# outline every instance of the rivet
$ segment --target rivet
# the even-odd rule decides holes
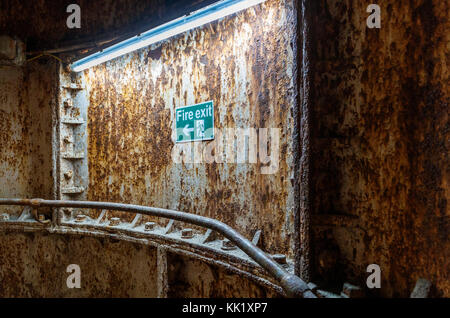
[[[71,170],[67,171],[64,173],[64,175],[65,179],[69,179],[68,180],[72,178],[73,174],[73,171]]]
[[[236,246],[229,240],[228,239],[224,239],[222,242],[222,250],[235,250],[236,248]]]
[[[116,226],[119,225],[121,220],[119,219],[121,218],[115,217],[114,217],[110,219],[110,224],[108,225],[112,226]]]
[[[192,229],[183,229],[181,235],[182,238],[185,239],[189,239],[193,237],[193,233]]]
[[[273,255],[272,256],[273,260],[277,262],[278,264],[282,265],[286,265],[287,263],[286,259],[286,255],[284,254],[275,254]]]
[[[73,107],[73,100],[69,99],[68,99],[64,102],[64,106],[67,108]]]
[[[155,228],[156,224],[155,222],[146,222],[145,225],[145,231],[151,231]]]
[[[8,221],[9,219],[9,214],[5,213],[0,216],[0,221]]]

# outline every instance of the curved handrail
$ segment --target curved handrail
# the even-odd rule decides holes
[[[86,201],[71,201],[55,200],[33,199],[4,199],[0,198],[0,205],[30,206],[35,209],[42,207],[64,208],[62,207],[77,208],[104,209],[143,214],[176,220],[200,226],[216,231],[231,241],[268,272],[273,277],[278,281],[289,297],[315,298],[316,297],[305,282],[297,276],[288,272],[272,259],[264,252],[232,228],[224,223],[217,220],[193,214],[173,210],[136,205],[117,203]]]

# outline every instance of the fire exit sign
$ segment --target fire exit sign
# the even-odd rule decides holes
[[[209,140],[214,139],[214,110],[213,101],[209,101],[204,103],[188,106],[180,107],[175,110],[176,134],[176,143],[183,142]]]

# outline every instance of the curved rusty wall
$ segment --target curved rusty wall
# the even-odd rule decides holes
[[[45,63],[34,62],[24,67],[0,66],[0,193],[0,197],[45,197],[51,199],[53,194],[52,165],[52,111],[55,100],[55,65],[51,63]],[[11,214],[18,214],[20,210],[8,207],[0,207],[0,212],[5,212]]]
[[[14,230],[2,228],[0,232],[0,282],[0,297],[68,297],[72,298],[81,297],[103,298],[118,297],[158,297],[158,281],[161,277],[158,267],[157,247],[110,237],[96,237],[92,235],[64,234],[55,234],[40,230],[30,230],[26,233]],[[171,298],[192,297],[282,297],[276,292],[250,279],[221,266],[210,264],[193,257],[168,252],[167,275],[167,296]],[[80,288],[68,288],[66,282],[70,274],[66,268],[72,263],[80,266]]]
[[[417,279],[423,277],[433,281],[437,295],[450,296],[450,273],[449,214],[447,205],[449,168],[448,147],[449,133],[448,126],[449,92],[448,49],[450,25],[448,15],[450,9],[448,1],[381,1],[381,29],[366,28],[366,1],[342,1],[319,1],[316,6],[316,27],[315,34],[317,63],[314,83],[316,92],[314,138],[314,192],[316,276],[329,280],[351,279],[365,287],[366,267],[372,263],[380,264],[382,271],[382,288],[378,293],[385,296],[409,296]]]
[[[199,260],[192,259],[176,254],[168,254],[168,284],[170,287],[168,294],[168,298],[195,298],[199,297],[204,298],[223,298],[227,297],[244,298],[279,298],[283,296],[269,289],[254,283],[250,280],[244,278],[240,275],[214,265],[208,264]]]
[[[296,37],[296,15],[292,1],[268,1],[263,4],[168,40],[85,71],[85,80],[90,97],[88,130],[89,134],[89,199],[133,203],[179,210],[199,214],[218,219],[237,229],[249,238],[260,228],[263,232],[263,245],[269,252],[292,253],[293,215],[293,122],[292,112],[297,102],[293,73],[296,66],[295,54],[293,48]],[[172,161],[172,130],[175,107],[193,104],[210,100],[214,100],[216,128],[280,128],[280,162],[278,171],[270,176],[261,174],[261,164],[235,164],[223,163],[201,164],[177,164]]]
[[[0,237],[0,247],[2,251],[0,255],[0,282],[0,297],[156,297],[156,249],[113,239],[40,233],[29,233],[1,232]],[[66,280],[70,274],[66,270],[70,264],[76,264],[80,266],[81,278],[81,289],[67,289]]]

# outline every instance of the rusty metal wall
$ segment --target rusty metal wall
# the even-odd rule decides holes
[[[39,233],[27,233],[1,232],[0,237],[0,261],[1,265],[0,270],[0,297],[156,297],[156,249],[148,247],[112,239]],[[66,269],[71,264],[76,264],[80,266],[81,288],[71,289],[67,288],[66,280],[70,274]]]
[[[364,286],[367,264],[376,263],[382,266],[382,288],[378,293],[384,296],[408,296],[418,277],[427,277],[435,283],[437,295],[449,296],[448,189],[448,53],[449,5],[446,1],[420,0],[405,2],[390,0],[382,2],[382,26],[379,31],[365,28],[367,2],[354,0],[313,0],[315,61],[313,110],[312,197],[314,234],[312,239],[314,281],[334,284],[349,280]],[[294,201],[291,180],[293,162],[289,155],[292,144],[292,110],[296,103],[291,72],[297,67],[291,45],[298,27],[293,16],[292,1],[269,0],[262,10],[250,11],[136,53],[86,72],[91,100],[89,129],[90,175],[89,199],[131,202],[173,208],[220,218],[250,237],[257,228],[264,228],[265,249],[290,253]],[[50,127],[40,125],[52,115],[43,105],[55,95],[46,84],[51,80],[45,69],[30,71],[3,67],[0,71],[0,137],[1,143],[0,170],[1,196],[51,196]],[[232,165],[178,166],[172,163],[168,151],[172,146],[170,131],[174,107],[211,98],[220,103],[216,120],[220,128],[250,123],[256,127],[275,125],[282,128],[283,146],[280,170],[271,177],[258,174],[260,167],[247,166],[242,170]],[[115,31],[151,13],[153,2],[94,2],[83,18],[84,29],[72,30],[57,27],[65,23],[64,4],[41,0],[31,2],[33,10],[28,10],[21,1],[0,2],[0,31],[27,38],[37,47],[50,45],[56,41]],[[40,118],[36,127],[30,122],[33,117]],[[98,15],[97,8],[107,8]],[[194,190],[200,180],[200,190]],[[165,15],[161,6],[159,16]],[[38,138],[34,146],[30,140]]]
[[[168,281],[169,291],[168,296],[171,298],[223,298],[227,297],[244,298],[266,298],[281,297],[279,294],[242,277],[242,276],[217,266],[211,265],[201,261],[171,253],[168,254]]]
[[[249,238],[260,228],[263,232],[263,247],[270,252],[292,254],[293,214],[294,201],[293,190],[293,110],[297,102],[293,76],[296,60],[293,50],[297,25],[293,1],[272,1],[181,35],[169,40],[85,71],[85,80],[90,100],[88,119],[89,186],[87,199],[134,203],[173,209],[199,214],[218,219],[237,229]],[[261,164],[214,163],[210,164],[177,164],[172,161],[172,130],[175,107],[214,100],[216,128],[280,128],[280,162],[278,171],[270,176],[261,174]]]
[[[54,64],[33,62],[25,67],[14,67],[8,66],[0,67],[0,185],[0,197],[46,197],[51,199],[53,193],[52,170],[52,106],[55,101]],[[0,211],[13,214],[19,213],[18,209],[1,207]]]
[[[0,233],[0,282],[0,297],[91,297],[95,298],[112,297],[157,297],[159,288],[157,283],[160,272],[158,268],[157,251],[155,247],[113,238],[89,236],[74,234],[55,234],[40,230],[30,230],[26,233],[16,230],[3,229]],[[168,253],[167,279],[167,297],[282,297],[274,291],[224,267],[208,264],[195,258],[177,254]],[[69,275],[67,267],[71,264],[80,265],[80,288],[68,289],[66,282]]]
[[[331,281],[349,278],[365,287],[366,267],[372,263],[380,264],[382,271],[382,288],[376,292],[384,296],[399,296],[408,297],[419,277],[430,279],[436,287],[436,296],[450,296],[450,261],[448,193],[449,161],[448,155],[449,125],[448,119],[449,97],[448,45],[450,25],[448,15],[450,8],[448,1],[381,1],[381,29],[366,28],[367,1],[316,1],[315,28],[316,58],[314,120],[314,168],[313,179],[315,224],[314,239],[316,277]]]

